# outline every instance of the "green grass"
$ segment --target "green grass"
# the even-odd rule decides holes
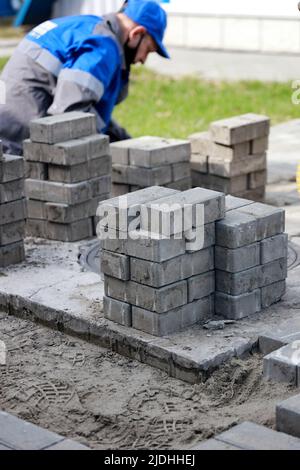
[[[0,71],[2,70],[8,60],[8,58],[3,57],[5,58],[0,57]]]
[[[265,114],[271,117],[273,124],[286,121],[290,119],[299,118],[300,112],[300,106],[293,105],[291,101],[292,90],[291,83],[267,83],[258,81],[228,82],[211,82],[191,77],[180,79],[174,79],[158,75],[144,68],[139,67],[133,70],[129,98],[116,109],[114,117],[134,136],[147,135],[155,135],[167,137],[185,138],[192,133],[207,129],[211,122],[218,119],[249,112]],[[8,59],[0,57],[0,71]]]
[[[158,75],[144,68],[137,68],[133,73],[130,94],[129,98],[116,109],[115,117],[133,136],[146,135],[154,135],[179,138],[185,138],[192,133],[207,129],[210,123],[215,120],[244,113],[253,112],[267,115],[271,117],[273,124],[299,117],[300,107],[293,105],[291,101],[292,90],[291,83],[267,83],[258,81],[228,82],[211,82],[191,77],[180,79],[174,79]]]

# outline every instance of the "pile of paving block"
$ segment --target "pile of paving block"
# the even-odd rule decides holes
[[[287,270],[288,236],[284,233],[285,227],[285,212],[281,209],[264,204],[227,196],[226,201],[226,218],[216,224],[216,243],[215,254],[216,276],[216,295],[215,299],[216,313],[231,319],[240,319],[260,311],[279,301],[283,297],[286,287]]]
[[[184,192],[163,188],[155,187],[128,194],[128,212],[138,214],[135,231],[126,233],[127,228],[133,221],[128,217],[128,225],[120,225],[105,217],[101,222],[108,231],[108,237],[102,240],[102,271],[105,275],[105,292],[104,307],[105,317],[123,325],[155,335],[162,336],[184,329],[196,323],[207,321],[214,313],[214,301],[215,281],[214,264],[215,222],[223,218],[225,213],[225,198],[223,194],[198,188]],[[170,225],[170,237],[164,233],[164,224],[160,223],[165,212],[175,204],[179,207],[180,212],[186,203],[192,206],[191,227],[183,233],[183,224],[176,223],[175,218]],[[103,203],[103,211],[110,212],[112,207],[118,208],[121,197]],[[203,227],[203,217],[196,218],[196,204],[204,204],[205,225]],[[155,217],[159,221],[156,226],[149,227],[151,209],[155,212]],[[196,236],[199,232],[200,243],[197,247]]]
[[[28,210],[27,235],[66,242],[75,242],[95,235],[96,225],[96,214],[98,203],[110,197],[111,187],[111,160],[108,137],[97,134],[95,116],[91,114],[74,112],[61,115],[43,118],[33,121],[30,126],[30,139],[24,142],[24,150],[26,177],[26,195],[28,199]]]
[[[267,153],[269,141],[270,121],[269,117],[253,114],[247,114],[211,123],[209,131],[190,136],[192,151],[191,166],[193,187],[199,186],[255,201],[264,201],[267,178]]]
[[[134,328],[156,336],[162,336],[174,333],[198,323],[204,323],[213,318],[215,314],[232,319],[239,319],[255,313],[280,300],[284,293],[287,273],[287,239],[284,233],[284,211],[268,206],[232,197],[225,198],[225,194],[201,188],[181,192],[165,188],[154,187],[100,203],[101,211],[99,230],[102,246],[102,269],[105,285],[104,312],[105,318],[125,326]],[[162,222],[166,219],[170,221],[169,226]],[[120,216],[120,207],[124,208]]]
[[[24,242],[25,230],[26,208],[26,201],[24,191],[24,162],[23,158],[9,155],[3,155],[1,141],[0,143],[0,268],[19,263],[25,260]]]
[[[112,174],[112,184],[113,182],[112,195],[115,197],[149,187],[156,186],[161,186],[182,191],[187,190],[191,188],[191,171],[190,167],[191,147],[188,141],[150,137],[145,136],[140,138],[128,140],[111,144],[111,150],[113,167]]]

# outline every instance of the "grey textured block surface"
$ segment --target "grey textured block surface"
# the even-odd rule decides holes
[[[107,175],[111,176],[112,169],[112,165],[111,156],[109,155],[105,155],[103,156],[97,157],[92,159],[88,161],[88,164],[89,178],[95,178]]]
[[[211,124],[210,129],[213,141],[225,145],[232,145],[268,136],[270,131],[270,120],[268,117],[249,113],[244,115],[218,121]]]
[[[103,225],[111,227],[118,230],[127,231],[128,229],[128,225],[140,215],[142,205],[165,197],[175,195],[178,191],[170,189],[156,186],[155,187],[147,188],[136,192],[130,193],[120,198],[118,197],[107,200],[100,205],[101,210],[98,214],[103,221]],[[120,208],[125,220],[120,219]]]
[[[251,141],[251,154],[260,154],[267,151],[269,147],[269,138],[267,137],[263,137],[261,138],[255,139]]]
[[[215,311],[217,315],[220,315],[233,320],[239,320],[261,311],[261,292],[259,288],[249,293],[244,294],[237,296],[232,296],[219,292],[215,292]]]
[[[242,207],[247,206],[254,203],[253,202],[253,201],[236,197],[229,195],[225,198],[226,213],[227,212],[242,208]]]
[[[260,287],[261,271],[261,267],[260,266],[238,273],[230,273],[222,271],[216,270],[216,290],[220,292],[235,296],[251,292],[259,288]]]
[[[103,305],[104,317],[109,320],[127,327],[132,327],[132,309],[131,305],[110,298],[105,296],[103,300]]]
[[[100,202],[109,198],[109,194],[75,205],[71,205],[51,203],[41,203],[44,208],[40,213],[44,217],[37,217],[29,215],[30,218],[41,218],[47,220],[51,222],[67,224],[81,220],[87,217],[92,217],[96,216],[97,209]],[[29,201],[29,214],[36,212],[38,215],[39,207],[31,203],[40,202],[38,201]]]
[[[265,309],[278,302],[282,299],[286,292],[286,281],[279,281],[267,286],[262,288],[261,290],[262,300],[262,308]]]
[[[277,432],[265,427],[252,423],[246,422],[237,426],[236,426],[216,437],[217,441],[245,450],[276,450],[274,451],[283,450],[300,450],[300,440],[282,433]]]
[[[210,174],[226,178],[234,178],[239,176],[261,171],[265,171],[267,167],[267,158],[265,153],[260,155],[250,155],[248,159],[237,161],[233,161],[214,158],[209,158],[209,172]]]
[[[0,204],[7,203],[19,200],[25,197],[25,189],[24,178],[16,180],[5,183],[0,183]]]
[[[236,160],[246,160],[250,158],[251,152],[251,146],[249,141],[248,141],[230,146],[223,145],[214,143],[212,147],[212,151],[210,157],[218,159],[229,160],[235,161]],[[263,150],[259,153],[264,153],[266,150]]]
[[[215,271],[211,271],[197,276],[192,277],[188,279],[188,302],[190,303],[196,300],[199,300],[209,296],[215,292]]]
[[[141,137],[143,138],[135,139],[132,141],[128,141],[129,151],[129,164],[135,166],[150,168],[183,162],[187,162],[190,160],[191,150],[190,143],[187,141],[172,139],[165,139],[157,137]]]
[[[216,238],[216,234],[215,223],[207,224],[204,227],[202,226],[188,231],[184,234],[186,242],[186,250],[188,253],[192,253],[200,251],[212,246],[215,245]]]
[[[201,173],[205,174],[208,173],[208,158],[209,157],[198,154],[192,154],[191,157],[190,165],[192,173]]]
[[[237,273],[257,266],[261,264],[260,250],[260,246],[259,242],[254,244],[248,245],[243,247],[232,250],[227,248],[216,246],[215,250],[215,259],[216,269],[232,273]]]
[[[36,161],[25,161],[25,178],[28,179],[42,180],[44,181],[48,180],[48,165],[47,163],[43,163]]]
[[[97,178],[90,179],[88,183],[90,184],[91,188],[91,196],[92,198],[96,198],[105,195],[110,194],[111,190],[111,175],[106,175],[108,176],[104,176]]]
[[[23,262],[25,259],[25,253],[24,244],[22,240],[21,242],[13,243],[9,245],[4,246],[0,246],[0,267],[3,268]]]
[[[88,162],[82,164],[70,166],[52,165],[51,163],[48,168],[48,177],[49,181],[55,182],[66,183],[76,183],[85,181],[89,179],[90,174],[89,176]]]
[[[154,336],[164,336],[175,333],[199,323],[204,323],[213,316],[214,308],[214,300],[212,295],[210,297],[191,303],[163,314],[159,314],[139,308],[135,307],[132,308],[132,314],[133,328],[143,331]]]
[[[207,174],[200,174],[202,173],[196,175],[193,181],[197,181],[197,185],[202,187],[216,191],[223,192],[227,194],[239,194],[239,193],[247,190],[248,186],[248,175],[240,175],[233,178],[226,178],[214,175],[213,173]],[[195,186],[195,184],[192,185]]]
[[[122,142],[111,143],[110,146],[110,150],[112,157],[112,162],[113,164],[117,164],[127,166],[129,165],[129,153],[128,142],[126,141],[120,141]]]
[[[141,259],[134,258],[130,258],[130,268],[131,280],[140,284],[144,284],[152,287],[159,288],[182,280],[182,258],[186,256],[183,255],[161,263],[155,263]]]
[[[180,191],[186,191],[192,188],[192,181],[191,177],[188,177],[165,185],[165,187],[172,189],[174,189]]]
[[[238,208],[239,212],[255,217],[257,220],[257,235],[256,240],[259,241],[283,233],[285,229],[285,211],[279,208],[274,207],[269,205],[259,203],[255,203],[248,206],[245,206],[239,209]]]
[[[143,187],[160,186],[165,185],[172,182],[172,170],[171,166],[157,167],[149,169],[147,168],[141,168],[132,166],[128,166],[128,181],[130,185],[137,185]]]
[[[127,166],[119,164],[113,164],[112,167],[112,183],[115,184],[129,185],[129,181],[128,172],[129,166]]]
[[[125,281],[130,281],[130,261],[128,256],[103,250],[101,252],[101,270],[105,275],[119,279]]]
[[[216,245],[234,249],[255,243],[257,240],[257,219],[252,215],[240,212],[240,210],[233,210],[226,213],[226,218],[216,223]]]
[[[264,185],[263,187],[250,190],[250,189],[246,191],[239,194],[239,197],[247,199],[252,201],[253,202],[263,202],[265,201],[266,193],[266,188]]]
[[[26,236],[31,237],[38,238],[42,238],[46,239],[48,237],[47,232],[47,222],[46,220],[38,219],[33,219],[29,218],[26,222]]]
[[[92,219],[88,218],[69,224],[60,224],[49,222],[47,222],[47,234],[46,238],[52,240],[67,242],[74,242],[93,237],[93,230]]]
[[[126,254],[129,256],[159,263],[166,261],[179,256],[185,254],[186,244],[184,239],[180,239],[176,240],[172,238],[170,239],[154,234],[150,234],[147,232],[140,231],[136,232],[130,232],[129,237],[125,239],[120,239],[120,232],[113,230],[109,230],[108,234],[108,238],[102,239],[101,243],[103,248],[109,251],[115,251],[122,254]],[[126,232],[125,235],[127,237]]]
[[[96,133],[95,134],[84,137],[82,137],[82,141],[85,142],[88,147],[88,160],[91,160],[100,158],[109,155],[111,156],[109,142],[110,144],[109,137],[106,135]]]
[[[250,173],[248,176],[248,189],[252,190],[266,186],[267,182],[267,171],[255,171],[257,172]]]
[[[111,197],[114,198],[119,197],[125,195],[126,195],[130,192],[130,186],[128,185],[113,183],[112,182],[112,186]]]
[[[278,404],[276,408],[276,427],[278,431],[295,437],[300,438],[300,395],[296,395]]]
[[[35,199],[27,199],[27,209],[28,219],[32,219],[47,220],[48,216],[47,215],[47,207],[46,202],[38,201],[33,200]],[[62,205],[62,207],[68,207],[70,206]]]
[[[43,163],[47,164],[64,165],[77,165],[86,162],[89,156],[89,147],[88,143],[80,139],[54,145],[49,145],[40,143],[36,143],[26,140],[23,143],[24,154],[26,161]]]
[[[111,277],[105,276],[105,293],[108,297],[154,312],[161,314],[181,306],[187,304],[187,282],[183,281],[158,289],[139,284],[131,281],[125,282]]]
[[[266,380],[272,380],[272,381],[289,383],[295,386],[297,385],[297,368],[300,363],[299,344],[292,343],[277,350],[266,356],[263,363],[264,367],[263,373]]]
[[[288,275],[287,270],[287,258],[283,258],[261,266],[261,271],[259,277],[259,287],[264,287],[286,279]]]
[[[230,248],[236,248],[251,244],[274,236],[283,232],[285,227],[285,212],[281,209],[259,203],[252,204],[243,206],[238,209],[227,212],[225,219],[216,223],[216,233],[217,245]]]
[[[144,230],[153,230],[157,233],[164,233],[166,229],[168,231],[169,227],[165,227],[163,222],[168,218],[170,222],[170,233],[175,234],[182,232],[184,226],[183,222],[186,221],[189,227],[185,227],[185,230],[203,225],[203,223],[208,224],[214,222],[223,218],[225,214],[225,196],[220,193],[199,188],[195,188],[188,191],[160,199],[157,203],[152,203],[142,206],[141,215],[141,228]],[[189,205],[189,217],[186,217],[186,209]],[[198,214],[201,216],[199,221]],[[154,216],[154,222],[151,217]]]
[[[142,187],[161,186],[172,182],[172,170],[171,166],[164,166],[149,168],[145,168],[134,166],[126,166],[117,164],[113,164],[112,171],[112,182],[120,184],[137,185]]]
[[[266,264],[279,259],[288,257],[288,234],[281,234],[264,240],[260,243],[261,249],[261,264]]]
[[[212,138],[210,132],[199,132],[201,133],[196,133],[189,136],[189,139],[191,143],[191,150],[192,154],[197,154],[201,155],[206,158],[210,156],[212,152],[212,148],[213,144]]]
[[[91,449],[75,441],[69,439],[65,439],[47,448],[47,451],[88,451]]]
[[[43,238],[50,240],[60,241],[65,242],[74,242],[93,237],[93,227],[92,218],[91,218],[81,220],[68,224],[55,223],[44,220],[28,219],[26,225],[26,230],[27,236]]]
[[[204,156],[226,160],[235,160],[244,159],[251,154],[251,149],[250,142],[244,142],[234,145],[230,146],[217,144],[213,141],[212,136],[210,132],[203,132],[194,134],[189,137],[191,144],[192,154],[199,154]],[[266,150],[264,150],[260,153],[262,153]]]
[[[30,124],[30,137],[33,142],[39,142],[49,144],[54,144],[98,133],[97,132],[96,123],[96,118],[94,114],[83,113],[79,112],[71,112],[62,114],[33,120]]]
[[[21,157],[8,155],[4,155],[0,161],[0,183],[5,183],[19,179],[23,178],[25,170],[24,167],[24,159]]]
[[[174,164],[171,166],[172,172],[172,181],[175,182],[188,178],[191,178],[191,170],[190,163],[188,162],[186,163],[180,163]]]
[[[141,259],[133,258],[130,259],[130,264],[131,280],[138,283],[148,285],[152,287],[158,288],[208,272],[214,269],[214,248],[210,248],[191,254],[185,254],[161,263],[155,263]]]
[[[25,235],[25,220],[24,220],[5,225],[1,225],[0,228],[0,246],[8,245],[11,244],[22,241],[24,239]]]
[[[0,412],[0,443],[12,447],[17,450],[43,450],[65,439],[59,435],[43,429],[28,422],[23,421],[15,417],[4,412]]]
[[[0,225],[6,225],[15,222],[20,221],[25,219],[27,214],[26,201],[25,199],[20,199],[22,200],[7,203],[5,204],[0,204]]]
[[[92,199],[92,188],[90,182],[71,184],[58,183],[46,181],[30,180],[26,180],[25,185],[27,198],[47,202],[51,202],[61,204],[75,205]]]
[[[23,144],[25,159],[29,161],[41,162],[58,165],[65,165],[69,166],[76,165],[89,161],[90,159],[99,158],[109,154],[109,142],[108,137],[96,134],[90,137],[72,140],[52,145],[31,142],[30,140],[25,140]]]

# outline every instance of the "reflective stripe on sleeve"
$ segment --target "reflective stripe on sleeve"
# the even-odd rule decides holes
[[[81,86],[90,90],[94,93],[96,101],[100,101],[104,93],[104,86],[102,82],[95,77],[89,73],[81,70],[71,69],[65,69],[62,70],[59,76],[59,80],[74,82]]]
[[[54,76],[58,76],[63,66],[62,62],[56,57],[46,49],[43,48],[34,42],[27,39],[22,40],[17,49],[19,51],[25,54],[30,57],[36,62],[49,72],[53,74]]]

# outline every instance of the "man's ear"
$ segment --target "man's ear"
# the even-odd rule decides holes
[[[134,47],[135,47],[142,36],[146,34],[146,29],[142,26],[138,25],[132,29],[129,33],[129,40],[133,48]]]

